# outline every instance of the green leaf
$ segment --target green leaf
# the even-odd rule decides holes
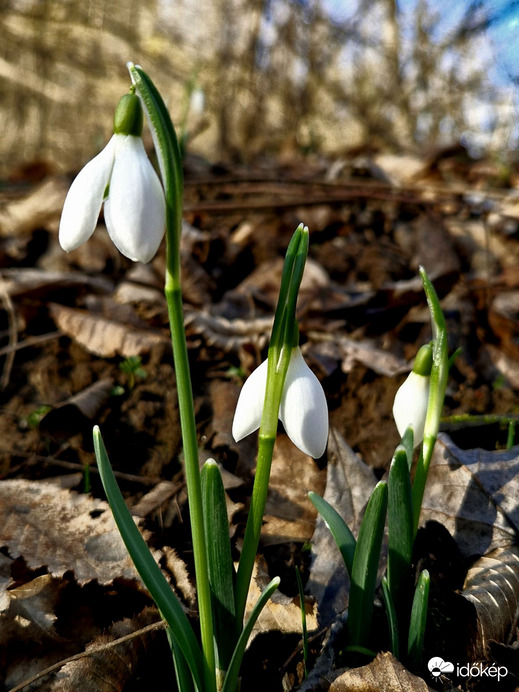
[[[239,672],[247,643],[253,628],[261,612],[271,596],[278,587],[280,582],[279,577],[275,577],[267,586],[256,603],[241,633],[231,660],[224,682],[221,692],[235,692],[237,687]]]
[[[397,617],[387,579],[385,576],[382,580],[382,591],[387,614],[389,634],[391,643],[390,647],[393,654],[396,658],[399,658],[399,630]]]
[[[93,430],[93,442],[101,480],[117,526],[137,570],[160,611],[170,627],[178,646],[187,662],[198,690],[202,690],[202,654],[194,633],[181,605],[151,554],[125,503],[113,473],[99,428],[95,426]]]
[[[225,672],[230,662],[238,636],[235,615],[234,580],[234,570],[232,562],[225,494],[220,471],[216,462],[212,458],[204,464],[201,476],[205,531],[207,547],[210,589],[213,612],[214,634],[216,640],[218,657],[218,667]]]
[[[307,667],[308,659],[308,640],[306,616],[304,593],[300,572],[297,566],[295,568],[299,594],[302,625],[302,641],[303,655],[304,671],[305,679],[308,675],[308,671]]]
[[[327,525],[340,551],[349,575],[351,576],[353,562],[356,546],[356,540],[343,518],[339,514],[326,500],[315,493],[311,491],[307,495]]]
[[[386,481],[380,481],[375,488],[368,502],[358,535],[351,573],[351,581],[348,614],[348,646],[367,646],[371,627],[371,623],[378,568],[386,515],[388,496],[388,490]]]
[[[388,586],[396,612],[400,618],[403,614],[405,597],[408,589],[412,556],[414,533],[411,486],[407,458],[407,453],[403,446],[399,445],[395,451],[390,468],[388,482],[388,557],[387,572]]]
[[[426,626],[430,581],[430,576],[428,570],[423,570],[420,574],[415,591],[412,606],[408,642],[408,655],[412,666],[419,667],[421,663]]]

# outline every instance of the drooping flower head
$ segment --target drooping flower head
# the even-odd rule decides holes
[[[328,414],[326,398],[320,382],[305,362],[298,345],[292,349],[279,410],[279,417],[289,438],[301,451],[315,458],[321,457],[326,448],[328,436]],[[236,408],[232,429],[234,440],[239,441],[260,427],[263,410],[267,380],[268,360],[265,360],[250,376],[242,387]]]
[[[393,414],[398,431],[401,437],[410,426],[413,431],[413,443],[415,447],[419,445],[423,439],[429,399],[430,379],[433,349],[431,344],[427,344],[421,347],[415,359],[412,371],[398,390],[395,396],[393,408]]]
[[[106,226],[111,239],[120,252],[133,261],[149,262],[157,252],[165,232],[165,200],[161,183],[146,154],[142,140],[143,115],[140,100],[135,94],[129,93],[122,97],[117,107],[114,119],[114,134],[104,149],[82,169],[71,185],[65,201],[59,228],[59,241],[64,250],[69,251],[76,249],[91,236],[95,229],[103,201]]]

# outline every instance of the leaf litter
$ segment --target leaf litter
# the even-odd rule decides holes
[[[429,319],[416,269],[424,263],[443,301],[453,347],[463,349],[452,369],[445,413],[517,417],[518,366],[516,305],[517,219],[508,211],[512,193],[478,177],[481,197],[492,201],[492,211],[472,202],[471,189],[441,178],[441,166],[418,165],[419,177],[409,177],[404,159],[396,157],[359,169],[354,164],[334,167],[334,183],[326,182],[334,162],[306,161],[304,179],[288,168],[215,172],[208,185],[186,161],[186,215],[182,246],[186,320],[201,457],[214,456],[223,467],[232,540],[239,550],[254,471],[255,436],[236,445],[229,432],[241,381],[265,357],[283,252],[299,219],[310,225],[312,247],[298,312],[304,353],[325,386],[332,425],[327,455],[316,463],[298,454],[280,434],[262,545],[261,574],[282,575],[281,591],[267,613],[272,621],[256,631],[247,659],[246,689],[426,689],[427,670],[414,677],[386,653],[364,669],[332,671],[338,662],[322,640],[332,641],[347,607],[348,583],[336,548],[305,497],[310,489],[326,496],[355,530],[373,485],[385,472],[398,438],[391,416],[392,399],[419,345],[430,338]],[[92,422],[100,423],[121,486],[165,572],[193,617],[194,595],[175,388],[162,286],[164,259],[160,253],[150,266],[133,265],[110,249],[102,223],[91,241],[67,256],[57,246],[57,225],[65,189],[62,179],[49,178],[46,185],[2,206],[0,270],[8,300],[2,302],[3,393],[0,446],[0,615],[10,654],[0,654],[0,682],[7,690],[63,659],[103,645],[105,634],[122,662],[95,654],[71,662],[25,689],[122,689],[125,684],[166,690],[171,673],[163,633],[152,627],[160,618],[141,587],[114,528],[94,468],[90,470],[91,494],[80,494],[85,468],[93,463],[89,430]],[[464,599],[456,612],[465,625],[461,650],[474,657],[504,656],[512,670],[517,608],[517,457],[515,451],[492,451],[504,438],[498,426],[454,427],[447,423],[433,462],[421,529],[430,551],[418,557],[457,575],[434,601]],[[300,617],[294,568],[300,567],[306,588],[315,665],[313,688],[301,677]],[[128,357],[138,357],[147,377],[131,385],[119,365]],[[66,489],[48,483],[66,469],[72,482]],[[112,640],[130,633],[136,636],[118,646]],[[435,578],[440,586],[446,571],[438,567]],[[430,527],[441,521],[446,535]],[[95,601],[107,605],[100,614]]]

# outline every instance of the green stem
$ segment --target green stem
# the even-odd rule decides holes
[[[184,454],[184,460],[196,576],[202,645],[205,665],[204,676],[207,691],[211,692],[216,689],[214,641],[208,566],[202,506],[201,484],[198,453],[198,445],[186,341],[183,320],[182,298],[180,288],[173,288],[174,281],[167,270],[166,287],[165,291],[170,322],[179,405]]]
[[[166,266],[165,293],[168,309],[180,414],[186,480],[191,526],[198,599],[204,667],[205,692],[215,692],[216,688],[214,642],[207,554],[203,516],[201,485],[195,417],[182,305],[180,258],[180,241],[182,225],[183,179],[181,157],[177,139],[169,114],[159,93],[149,77],[139,68],[130,63],[128,68],[149,120],[159,162],[165,192],[166,206]]]

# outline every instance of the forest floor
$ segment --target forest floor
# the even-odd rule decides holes
[[[360,155],[333,161],[315,159],[217,168],[195,157],[187,158],[182,256],[185,316],[201,461],[213,456],[223,467],[234,550],[238,556],[254,474],[256,436],[235,444],[230,430],[241,383],[265,357],[286,246],[300,221],[310,228],[310,252],[297,308],[303,355],[322,383],[329,403],[331,433],[324,458],[314,461],[295,448],[279,428],[256,581],[280,575],[280,591],[259,622],[244,663],[242,691],[308,689],[353,690],[514,690],[519,683],[517,632],[519,593],[517,448],[513,437],[519,402],[519,202],[517,173],[492,161],[472,161],[460,147],[421,161],[404,157]],[[156,609],[140,583],[113,527],[96,469],[91,436],[92,425],[99,424],[123,493],[170,581],[193,615],[192,556],[181,458],[182,444],[163,284],[163,248],[150,265],[134,264],[116,253],[101,223],[89,242],[67,255],[58,245],[57,228],[69,178],[49,176],[29,184],[23,178],[0,189],[0,690],[172,690],[170,656]],[[347,669],[339,654],[341,633],[331,636],[347,606],[347,581],[336,551],[306,496],[309,490],[345,503],[336,507],[356,526],[373,482],[385,475],[399,439],[391,413],[394,396],[420,346],[431,338],[430,319],[418,271],[423,264],[441,299],[448,326],[450,351],[462,349],[450,372],[440,437],[426,495],[415,562],[432,570],[432,602],[423,668],[409,672],[387,653],[365,666]],[[433,655],[464,665],[505,666],[508,674],[498,683],[478,673],[431,676],[426,663]],[[306,588],[313,677],[302,678],[301,617],[294,567],[300,568]],[[505,564],[510,571],[510,593],[497,598],[488,583],[499,579]],[[469,568],[480,559],[494,560],[485,577],[471,575]],[[485,592],[496,607],[485,620]],[[468,590],[483,590],[481,609]]]

